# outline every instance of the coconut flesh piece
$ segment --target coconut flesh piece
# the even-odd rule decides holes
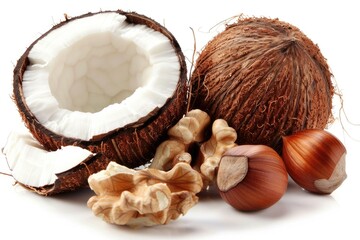
[[[52,31],[34,45],[28,55],[30,63],[23,75],[23,92],[28,107],[44,127],[60,135],[83,140],[89,140],[94,137],[125,126],[147,116],[151,111],[164,105],[167,99],[173,95],[178,83],[180,72],[179,60],[168,38],[162,34],[144,25],[127,23],[125,16],[114,12],[109,12],[78,19],[68,23]]]
[[[74,146],[66,146],[56,151],[50,152],[44,149],[42,145],[37,140],[33,138],[29,131],[23,126],[21,126],[9,134],[6,145],[3,149],[3,153],[6,155],[8,164],[14,178],[19,182],[31,188],[37,188],[54,185],[58,177],[57,175],[67,171],[78,165],[82,162],[92,158],[95,154],[83,148]]]

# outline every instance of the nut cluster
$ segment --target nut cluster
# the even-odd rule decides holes
[[[97,194],[88,200],[88,206],[93,210],[94,214],[102,218],[109,223],[139,227],[166,224],[171,220],[177,219],[180,215],[184,214],[193,206],[198,202],[198,197],[195,195],[203,189],[202,175],[190,166],[192,158],[188,151],[191,145],[202,142],[205,138],[205,130],[210,123],[210,118],[205,112],[198,110],[192,110],[185,115],[178,123],[168,130],[169,139],[160,144],[157,149],[153,160],[149,168],[138,170],[130,169],[113,162],[110,163],[107,169],[95,174],[91,175],[88,181],[91,188]]]
[[[283,153],[281,157],[272,147],[261,145],[236,145],[237,136],[236,131],[228,125],[224,119],[216,119],[211,124],[210,117],[203,111],[197,109],[189,112],[175,125],[168,132],[168,139],[158,146],[156,153],[149,167],[141,170],[130,169],[111,163],[107,169],[91,176],[89,180],[89,185],[97,195],[91,198],[88,203],[96,215],[100,216],[107,222],[123,225],[137,226],[149,226],[167,223],[185,213],[198,202],[197,192],[204,191],[211,185],[215,186],[223,200],[240,211],[258,211],[269,207],[277,203],[286,192],[288,183],[288,175],[303,188],[310,192],[322,194],[329,194],[339,187],[346,177],[345,168],[345,148],[337,138],[324,130],[304,130],[292,135],[283,137]],[[208,129],[211,135],[207,134]]]
[[[334,92],[329,67],[319,48],[296,27],[278,19],[258,18],[239,18],[237,22],[226,26],[225,30],[208,43],[198,57],[191,76],[187,79],[185,57],[176,39],[167,29],[144,15],[118,10],[84,14],[60,23],[41,36],[23,53],[14,69],[14,100],[25,124],[41,147],[31,141],[9,141],[10,147],[5,148],[12,170],[19,169],[19,183],[44,195],[76,189],[87,184],[97,194],[89,199],[88,206],[98,216],[109,223],[136,227],[166,224],[184,214],[198,202],[198,193],[214,186],[224,201],[239,211],[258,211],[276,204],[287,191],[289,176],[303,189],[316,194],[332,194],[346,179],[345,162],[346,148],[336,137],[324,130],[332,115],[332,99]],[[80,157],[59,166],[21,160],[27,158],[27,153],[19,158],[18,151],[23,145],[34,147],[33,152],[40,150],[42,156],[62,148],[75,146],[85,151],[79,151]],[[58,40],[70,28],[76,32],[81,29],[79,21],[89,21],[89,31]],[[33,165],[37,173],[30,176],[25,174]],[[146,163],[153,157],[147,168],[130,169]],[[77,49],[83,56],[71,53]],[[183,116],[186,108],[194,108]],[[67,49],[63,48],[63,41],[67,42]],[[8,151],[14,145],[21,147]]]

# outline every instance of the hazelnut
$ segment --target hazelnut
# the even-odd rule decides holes
[[[232,148],[225,152],[221,159],[217,171],[216,182],[221,197],[228,203],[235,208],[242,211],[254,211],[267,208],[279,201],[286,191],[288,183],[288,175],[284,164],[281,158],[276,151],[269,147],[264,145],[240,145]]]
[[[321,194],[329,194],[339,187],[346,178],[345,163],[346,149],[339,139],[330,133],[324,130],[308,129],[296,133],[292,135],[283,137],[283,158],[288,172],[292,179],[301,187],[311,192]]]

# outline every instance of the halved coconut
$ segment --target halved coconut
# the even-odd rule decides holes
[[[14,178],[23,185],[44,195],[73,190],[86,185],[88,176],[105,168],[110,161],[116,161],[121,164],[131,167],[142,165],[152,158],[157,146],[166,136],[167,130],[181,118],[186,108],[187,85],[185,60],[178,43],[170,32],[154,21],[144,16],[119,10],[87,14],[69,19],[55,26],[30,45],[18,62],[14,71],[14,99],[25,123],[33,136],[28,132],[14,132],[10,134],[8,141],[3,150]]]
[[[156,148],[166,135],[167,129],[178,121],[186,111],[187,85],[185,60],[178,43],[172,34],[161,25],[143,15],[118,10],[87,14],[67,20],[55,26],[33,43],[18,61],[14,71],[14,98],[22,118],[33,135],[47,150],[53,151],[69,144],[87,149],[93,153],[100,153],[106,158],[130,167],[134,167],[144,164],[152,158]],[[29,152],[28,158],[33,158]]]
[[[7,162],[12,174],[13,178],[20,184],[42,195],[49,195],[65,191],[74,190],[87,185],[87,178],[93,173],[97,172],[106,167],[108,163],[107,159],[102,159],[99,153],[95,154],[83,148],[74,146],[66,146],[54,151],[46,151],[43,147],[30,133],[24,126],[20,127],[12,131],[8,138],[6,145],[3,149],[3,153],[7,156]]]

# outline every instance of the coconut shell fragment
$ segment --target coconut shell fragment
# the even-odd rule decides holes
[[[173,126],[183,115],[186,109],[187,90],[186,67],[184,56],[178,43],[175,38],[167,29],[148,17],[132,12],[119,11],[111,11],[85,14],[74,18],[68,18],[63,22],[55,26],[30,45],[18,61],[14,71],[13,89],[15,102],[26,125],[37,140],[48,150],[53,151],[67,145],[73,145],[88,149],[94,153],[101,153],[106,159],[110,159],[128,167],[134,167],[142,165],[149,161],[153,156],[157,146],[164,138],[169,127]],[[32,63],[29,54],[36,45],[43,39],[50,35],[55,31],[79,20],[89,18],[96,15],[108,14],[113,12],[126,18],[125,22],[132,25],[140,25],[150,29],[164,36],[168,39],[176,55],[179,66],[177,70],[179,72],[178,79],[174,92],[167,99],[162,106],[156,107],[144,116],[139,116],[137,120],[130,122],[124,126],[120,126],[111,130],[100,134],[96,134],[89,139],[84,139],[60,133],[45,127],[38,117],[29,107],[23,89],[23,84],[24,74],[30,69],[34,67],[37,63]],[[68,124],[82,124],[81,119]],[[110,87],[106,90],[113,90]],[[137,106],[139,109],[143,106]],[[96,124],[101,125],[98,121]],[[80,96],[77,100],[81,100]]]
[[[11,171],[11,175],[16,181],[16,183],[41,195],[51,195],[63,192],[73,191],[88,186],[88,176],[105,168],[111,160],[105,158],[101,153],[94,154],[85,149],[74,146],[67,146],[55,151],[46,151],[43,147],[30,133],[22,124],[10,132],[2,152],[6,157],[7,163]]]
[[[192,98],[191,107],[204,110],[214,119],[221,118],[226,120],[230,126],[236,130],[238,135],[237,144],[265,144],[281,152],[281,136],[291,134],[303,129],[324,129],[332,117],[332,98],[335,91],[331,81],[331,73],[328,65],[318,46],[296,27],[292,25],[277,19],[259,18],[249,18],[239,19],[236,23],[228,25],[224,31],[219,34],[206,45],[198,57],[191,79]]]
[[[40,187],[36,187],[28,185],[18,182],[17,183],[41,195],[48,196],[57,194],[65,192],[69,192],[78,190],[82,188],[87,188],[88,186],[87,180],[90,175],[98,172],[106,168],[110,161],[102,156],[103,155],[99,154],[85,159],[83,163],[69,170],[62,173],[57,174],[58,179],[52,184]]]

